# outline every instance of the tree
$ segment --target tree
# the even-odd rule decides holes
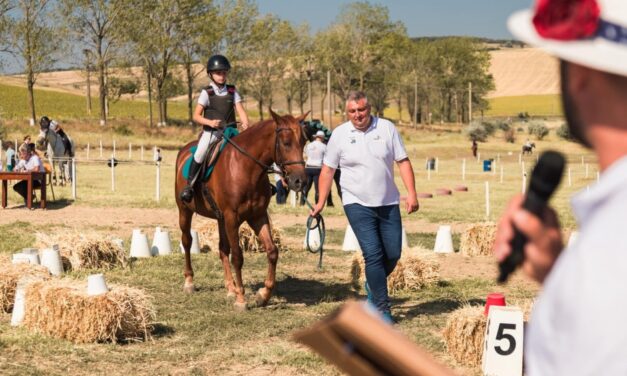
[[[9,21],[8,13],[14,6],[13,2],[9,0],[0,0],[0,53],[5,52],[9,52],[8,47],[8,37]],[[0,69],[2,66],[3,62],[0,58]]]
[[[49,14],[49,0],[18,0],[15,5],[15,9],[6,22],[7,34],[4,48],[9,51],[23,63],[28,92],[28,104],[31,114],[30,125],[34,126],[36,118],[34,88],[38,73],[53,67],[56,61],[54,53],[60,48],[62,41],[59,34],[47,19]]]
[[[200,0],[195,7],[192,7],[189,14],[178,24],[175,32],[186,36],[182,40],[176,53],[178,60],[182,63],[186,81],[188,108],[188,121],[190,125],[193,124],[193,87],[195,79],[206,70],[195,68],[194,64],[200,60],[200,62],[214,51],[219,43],[222,18],[218,16],[218,11],[213,5],[211,0]],[[207,20],[213,20],[208,23]]]
[[[120,26],[120,16],[126,10],[122,2],[106,0],[60,0],[58,4],[58,12],[64,21],[64,32],[74,40],[82,44],[84,50],[89,51],[85,56],[95,57],[95,66],[98,74],[100,115],[100,124],[104,126],[107,120],[107,83],[106,79],[108,68],[114,58],[115,52],[124,30]]]

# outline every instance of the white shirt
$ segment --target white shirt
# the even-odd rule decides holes
[[[198,99],[198,104],[206,108],[209,104],[209,97],[208,92],[204,89],[202,89],[201,93]],[[221,89],[214,83],[210,82],[216,96],[224,96],[228,94],[228,90],[225,84]],[[242,102],[242,99],[239,93],[235,89],[234,96],[234,104]]]
[[[15,167],[14,171],[35,171],[44,172],[45,170],[41,161],[39,157],[35,153],[27,160],[20,160]]]
[[[305,153],[307,157],[306,166],[311,167],[321,167],[323,160],[327,147],[324,143],[320,141],[316,138],[314,141],[309,143],[305,148]]]
[[[627,225],[627,156],[613,163],[602,175],[599,182],[588,191],[581,192],[572,199],[572,205],[579,224],[579,234],[575,243],[561,254],[544,283],[544,289],[536,303],[528,329],[526,348],[526,369],[528,375],[627,375],[627,242],[625,236]]]
[[[324,159],[324,164],[332,168],[337,168],[341,166],[340,184],[342,189],[342,201],[344,205],[355,203],[370,207],[374,207],[399,204],[400,195],[394,181],[394,162],[407,158],[407,154],[400,136],[393,123],[387,120],[373,116],[370,127],[364,132],[356,129],[350,121],[341,125],[334,130],[329,141]]]

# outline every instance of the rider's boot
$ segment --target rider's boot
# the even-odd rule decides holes
[[[192,158],[191,164],[190,166],[188,178],[187,185],[183,190],[180,195],[181,200],[187,203],[191,202],[194,193],[193,189],[193,185],[196,179],[196,177],[200,169],[201,165],[202,164],[198,163]]]

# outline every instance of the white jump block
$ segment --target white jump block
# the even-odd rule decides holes
[[[484,349],[482,363],[482,370],[484,375],[499,376],[521,376],[523,367],[523,313],[521,309],[517,307],[507,306],[491,306],[489,311],[484,342]]]
[[[160,227],[157,227],[155,231],[151,248],[151,253],[156,256],[159,255],[168,255],[172,253],[172,249],[170,237],[168,231],[162,231]]]
[[[42,252],[41,265],[47,268],[52,275],[57,276],[61,275],[64,272],[61,257],[57,249],[44,249]]]
[[[40,263],[40,259],[38,254],[36,253],[17,253],[12,255],[12,264],[25,263],[35,265],[39,265]]]
[[[361,249],[355,234],[354,233],[350,224],[347,224],[347,225],[343,242],[342,249],[344,251],[349,251],[347,252],[356,251],[360,251]]]
[[[100,273],[98,274],[89,275],[87,281],[87,296],[95,296],[104,294],[109,291],[108,287],[103,274]]]
[[[446,254],[454,252],[453,243],[452,239],[451,226],[445,225],[447,226],[440,226],[437,232],[436,237],[434,248],[434,253],[441,253]]]
[[[11,326],[19,326],[22,322],[25,315],[25,296],[27,280],[25,277],[18,282],[16,289],[13,308],[11,320]]]
[[[190,253],[193,254],[201,254],[200,250],[198,232],[194,230],[190,230],[192,237],[192,243],[190,249]],[[181,252],[182,253],[186,252],[185,251],[181,241],[179,245]]]
[[[148,258],[152,256],[148,241],[147,235],[142,233],[140,229],[134,229],[132,234],[130,254],[131,257],[142,258]]]

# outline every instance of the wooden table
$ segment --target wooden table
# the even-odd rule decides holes
[[[33,181],[36,180],[40,180],[41,184],[41,194],[40,207],[45,210],[46,206],[46,172],[0,172],[0,179],[2,182],[2,208],[6,208],[7,202],[8,180],[17,180],[21,181],[23,180],[27,181],[27,207],[32,210],[32,203]]]

